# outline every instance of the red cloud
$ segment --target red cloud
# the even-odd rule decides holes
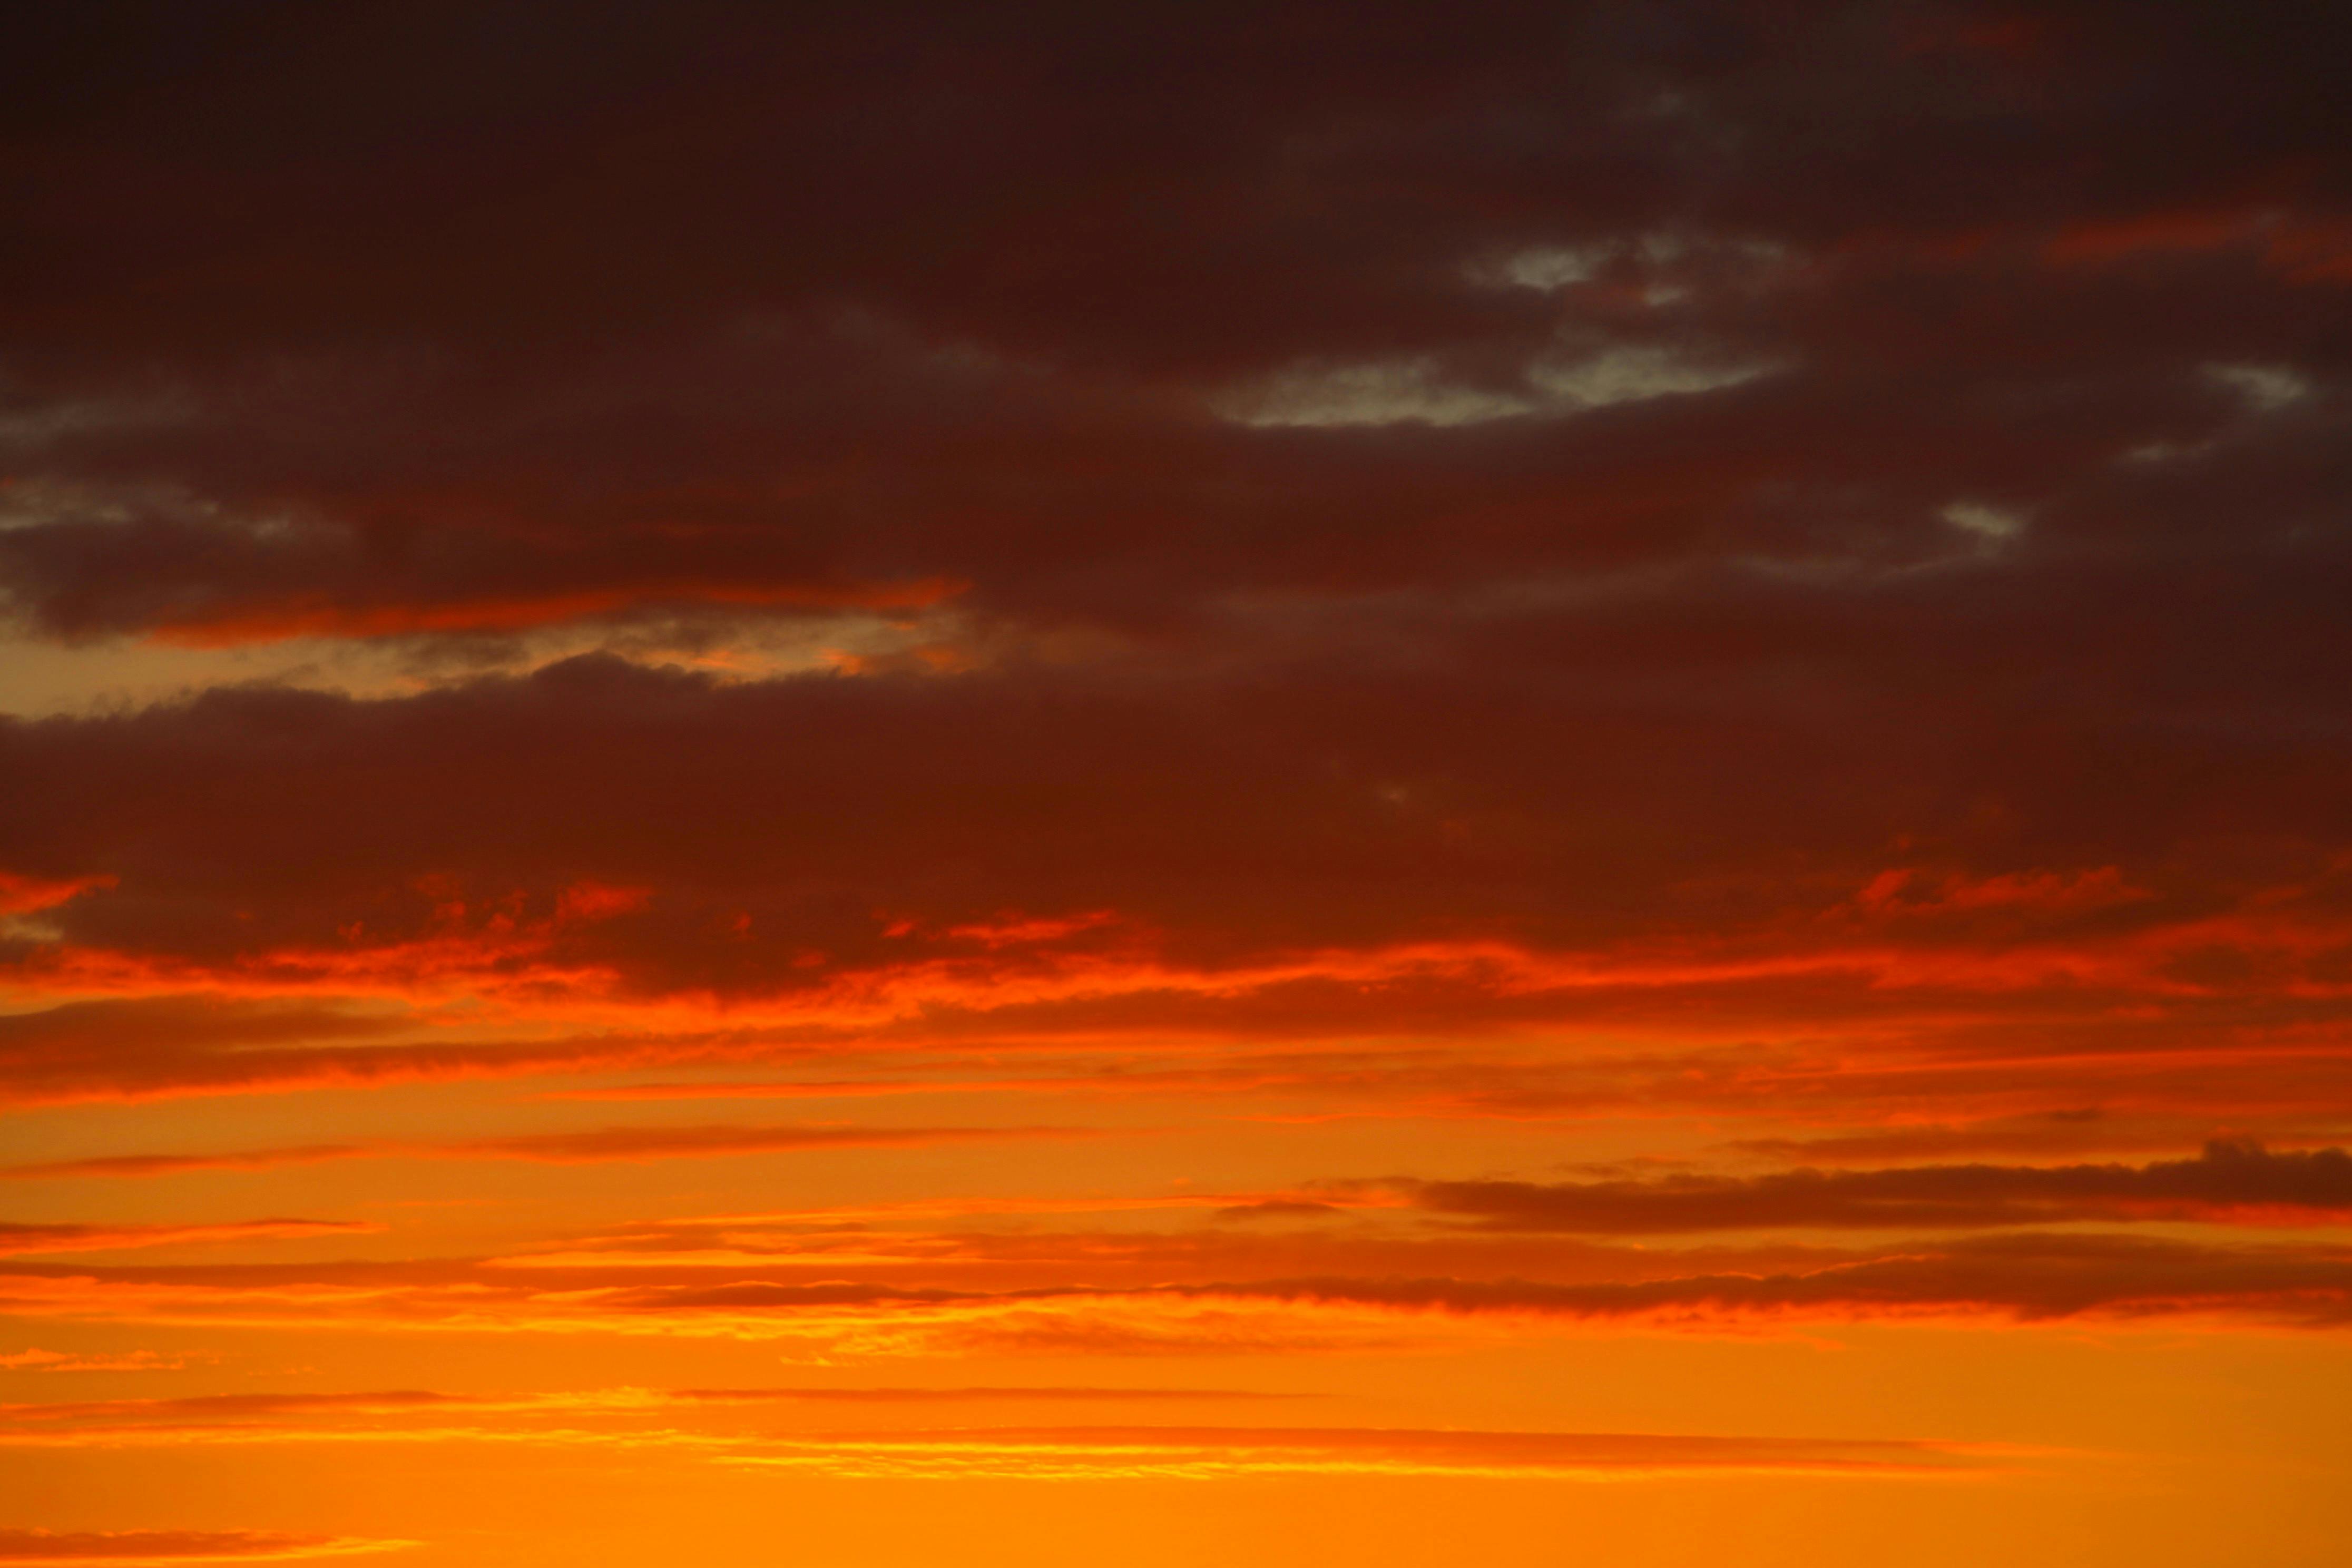
[[[61,879],[42,879],[0,871],[0,916],[29,913],[59,906],[87,891],[116,885],[117,879],[110,875]]]

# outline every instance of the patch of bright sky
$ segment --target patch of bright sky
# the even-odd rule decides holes
[[[2280,365],[2243,364],[2213,364],[2204,367],[2204,375],[2239,395],[2252,414],[2268,414],[2302,400],[2313,391],[2309,381],[2291,367]]]
[[[2015,511],[1975,501],[1956,501],[1942,508],[1941,516],[1946,522],[1979,538],[1988,547],[1996,547],[2020,537],[2025,531],[2026,520]]]
[[[1615,251],[1612,246],[1588,246],[1574,247],[1541,247],[1516,253],[1492,268],[1475,268],[1471,274],[1474,281],[1547,291],[1591,280]]]
[[[1772,366],[1755,364],[1706,364],[1658,347],[1614,347],[1580,359],[1538,361],[1524,373],[1525,391],[1462,385],[1443,381],[1435,360],[1426,357],[1330,367],[1297,367],[1218,400],[1216,411],[1231,421],[1259,427],[1377,426],[1410,423],[1452,426],[1533,415],[1563,416],[1592,408],[1729,386],[1769,374]]]
[[[1416,423],[1450,426],[1511,417],[1535,411],[1533,400],[1514,392],[1446,384],[1433,359],[1420,358],[1324,368],[1296,368],[1280,374],[1246,391],[1220,399],[1217,411],[1229,420],[1255,426],[1330,426]]]
[[[1574,362],[1539,363],[1529,370],[1528,379],[1555,405],[1595,407],[1736,385],[1767,374],[1772,367],[1758,364],[1702,364],[1657,347],[1621,347]]]
[[[2208,383],[2234,395],[2246,414],[2258,417],[2278,412],[2313,395],[2315,389],[2310,380],[2290,365],[2240,363],[2212,363],[2201,367],[2200,374]],[[2128,464],[2147,464],[2200,456],[2212,449],[2214,441],[2209,439],[2188,443],[2155,442],[2136,447],[2123,453],[2117,461]]]
[[[1720,276],[1727,267],[1735,272],[1776,265],[1790,258],[1787,247],[1773,241],[1750,238],[1691,237],[1666,232],[1622,237],[1577,245],[1536,247],[1473,263],[1464,269],[1469,282],[1483,288],[1517,288],[1549,292],[1593,280],[1612,263],[1623,258],[1644,269],[1670,267],[1686,261],[1709,267]],[[1687,288],[1653,283],[1645,291],[1652,303],[1664,303],[1687,295]]]

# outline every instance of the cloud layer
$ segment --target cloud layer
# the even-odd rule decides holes
[[[814,1519],[851,1479],[1209,1479],[1398,1506],[1370,1477],[1960,1476],[1999,1493],[2006,1462],[2096,1405],[2200,1452],[2144,1490],[2270,1528],[2334,1461],[2284,1414],[2336,1375],[2352,1303],[2352,121],[2341,19],[2309,4],[2029,0],[1517,0],[863,5],[89,3],[0,13],[0,1105],[25,1134],[0,1169],[0,1439],[58,1499],[142,1496],[95,1533],[0,1531],[0,1562],[164,1563],[489,1550],[503,1479],[407,1489],[415,1531],[349,1509],[446,1447],[476,1476],[567,1443],[608,1516],[671,1458],[725,1503],[668,1502],[657,1554],[728,1564],[704,1536],[775,1495]],[[1964,1376],[1955,1326],[2028,1383],[1957,1425],[2010,1447],[1788,1436],[1914,1431],[1913,1407]],[[1774,1356],[1804,1338],[1894,1349],[1853,1422],[1820,1424]],[[2003,1511],[2032,1542],[1952,1544],[1972,1562],[2066,1549],[2051,1493]],[[2087,1339],[2194,1347],[2116,1397]],[[1800,1538],[1823,1568],[1884,1558],[1864,1508]],[[176,1513],[152,1477],[184,1460],[221,1478],[220,1515]]]

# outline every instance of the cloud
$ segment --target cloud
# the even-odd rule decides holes
[[[93,889],[113,885],[114,878],[105,877],[52,879],[17,876],[0,870],[0,916],[26,914],[53,908]]]
[[[264,1531],[53,1531],[38,1530],[0,1530],[0,1562],[33,1563],[151,1564],[217,1562],[273,1562],[371,1553],[418,1544],[404,1541]]]
[[[0,1407],[0,1447],[134,1447],[319,1442],[520,1442],[556,1447],[669,1447],[735,1466],[805,1470],[832,1476],[1056,1479],[1161,1478],[1210,1479],[1297,1474],[1585,1479],[1705,1473],[1765,1473],[1895,1478],[1980,1471],[1999,1462],[1996,1450],[1967,1445],[1906,1440],[1376,1428],[1129,1425],[870,1428],[814,1432],[740,1424],[741,1405],[814,1398],[832,1404],[966,1402],[1052,1403],[1253,1397],[1223,1390],[1046,1388],[984,1389],[602,1390],[538,1394],[459,1396],[423,1393],[234,1396]]]
[[[486,1439],[539,1440],[557,1444],[706,1436],[714,1443],[741,1438],[739,1416],[793,1404],[890,1407],[931,1405],[1110,1405],[1270,1400],[1297,1397],[1242,1390],[1040,1385],[1036,1386],[866,1386],[670,1389],[626,1387],[532,1393],[454,1394],[423,1390],[238,1394],[0,1405],[0,1447],[121,1447],[319,1441]]]
[[[1684,1175],[1650,1180],[1550,1184],[1486,1181],[1419,1183],[1408,1187],[1419,1205],[1434,1213],[1499,1228],[1593,1234],[1654,1234],[1764,1227],[1986,1228],[2040,1223],[2131,1220],[2189,1220],[2223,1223],[2326,1224],[2352,1215],[2352,1156],[2341,1148],[2273,1152],[2254,1142],[2214,1142],[2195,1158],[2144,1165],[1999,1166],[1983,1164],[1899,1167],[1863,1171],[1798,1170],[1749,1177]]]
[[[1765,366],[1712,365],[1654,346],[1627,345],[1608,348],[1580,358],[1547,357],[1529,363],[1513,384],[1486,387],[1446,382],[1441,366],[1431,359],[1287,370],[1255,385],[1226,394],[1216,403],[1221,415],[1240,424],[1257,428],[1372,426],[1413,424],[1446,427],[1533,416],[1552,416],[1736,385],[1769,373]]]
[[[86,1157],[0,1167],[0,1179],[161,1176],[197,1171],[260,1169],[356,1158],[479,1160],[517,1160],[564,1163],[740,1155],[835,1148],[917,1147],[974,1140],[1079,1135],[1078,1130],[1011,1127],[871,1128],[832,1124],[785,1126],[708,1125],[615,1127],[443,1142],[382,1141],[193,1153],[147,1153]]]
[[[2020,1116],[1990,1118],[1975,1121],[1916,1123],[1831,1132],[1811,1137],[1740,1140],[1729,1147],[1738,1152],[1803,1163],[1864,1164],[1971,1155],[2000,1154],[2053,1157],[2116,1152],[2169,1152],[2207,1140],[2215,1127],[2212,1118],[2112,1114],[2094,1106],[2078,1106]],[[2274,1138],[2299,1143],[2321,1142],[2326,1137],[2285,1121]]]
[[[1288,372],[1223,399],[1219,412],[1238,424],[1258,427],[1381,426],[1414,423],[1444,427],[1516,417],[1540,411],[1541,404],[1519,392],[1444,384],[1433,361],[1414,360]]]
[[[47,216],[26,258],[0,423],[35,460],[17,481],[57,497],[5,532],[5,581],[19,613],[47,636],[480,637],[539,620],[783,616],[962,582],[975,613],[1030,630],[1069,621],[1162,628],[1237,594],[1542,577],[1596,552],[1880,556],[1951,495],[2028,490],[2078,501],[2035,517],[2089,544],[2110,455],[2218,418],[2148,389],[2197,364],[2276,364],[2327,341],[2311,325],[2351,256],[2342,195],[2323,173],[2343,121],[2305,17],[2189,8],[2151,27],[2109,5],[2056,6],[2039,53],[1916,44],[1925,25],[1868,5],[1833,6],[1793,27],[1713,15],[1721,47],[1664,43],[1612,5],[1560,15],[1474,4],[1435,41],[1391,6],[1340,42],[1305,24],[1235,30],[1147,12],[1029,26],[940,9],[904,36],[878,16],[803,29],[699,5],[649,17],[562,18],[559,57],[457,12],[410,25],[190,24],[173,70],[20,72],[26,200]],[[1738,400],[1648,397],[1589,442],[1545,420],[1465,418],[1331,452],[1333,430],[1224,430],[1198,412],[1219,390],[1326,366],[1371,403],[1435,416],[1547,399],[1512,376],[1563,342],[1720,343],[1725,363],[1805,366]],[[12,37],[11,58],[103,58],[104,16]],[[316,150],[349,169],[372,203],[296,205]],[[295,79],[351,82],[345,101],[308,100],[254,62],[258,34]],[[678,85],[716,52],[730,62],[722,115]],[[456,88],[461,61],[510,85],[526,114]],[[446,111],[468,127],[481,157],[460,168],[441,156]],[[1782,508],[1816,515],[1805,539],[1759,523]],[[971,195],[1018,184],[1024,202],[974,206]],[[519,36],[557,31],[553,14],[528,6]],[[2286,503],[2292,462],[2261,493]]]
[[[171,646],[206,648],[321,637],[374,638],[420,635],[515,633],[582,619],[620,616],[653,606],[790,607],[817,611],[906,611],[925,608],[953,596],[957,585],[936,580],[900,584],[782,584],[764,586],[737,583],[656,583],[565,595],[445,603],[427,607],[395,604],[367,607],[341,606],[325,599],[216,612],[206,617],[166,621],[152,630],[152,640]]]
[[[124,1352],[82,1352],[48,1351],[37,1347],[0,1355],[0,1369],[13,1371],[59,1372],[143,1372],[183,1369],[187,1363],[186,1360],[147,1350]]]
[[[2244,1320],[2332,1329],[2352,1320],[2352,1258],[2333,1248],[2221,1248],[2120,1235],[2021,1235],[1908,1248],[1905,1252],[1796,1273],[1685,1277],[1622,1284],[1547,1286],[1517,1281],[1306,1281],[1250,1287],[1247,1293],[1290,1299],[1586,1321],[1697,1325],[1741,1321],[2001,1321]]]
[[[692,999],[769,1000],[767,1021],[869,1028],[899,1016],[1166,992],[1237,1005],[1328,977],[1344,995],[1385,949],[1399,982],[1490,963],[1518,995],[1538,992],[1546,967],[1580,993],[1614,973],[1640,990],[1852,973],[1858,1004],[1937,982],[1958,993],[2105,984],[2183,1005],[2201,988],[2296,985],[2305,1016],[2329,1016],[2323,966],[2347,931],[2318,795],[2337,764],[2294,743],[2268,774],[2231,773],[2189,742],[2107,736],[2105,766],[2168,769],[2182,782],[2104,816],[2042,757],[2006,745],[1979,758],[1817,734],[1814,715],[1761,712],[1734,731],[1682,724],[1675,707],[1608,720],[1570,685],[1497,695],[1474,668],[1248,691],[1075,674],[871,681],[821,678],[728,686],[595,660],[413,700],[359,703],[313,694],[245,692],[107,720],[0,727],[21,796],[0,858],[47,857],[79,876],[121,875],[107,845],[142,845],[139,877],[52,911],[59,939],[12,948],[16,982],[57,996],[152,997],[153,1015],[101,1009],[7,1021],[48,1040],[26,1065],[70,1083],[106,1081],[109,1052],[165,1058],[199,1083],[212,1070],[166,1026],[164,997],[214,1033],[232,1029],[236,1001],[310,1002],[312,1028],[391,1033],[390,1010],[487,993],[524,1019],[572,1010],[583,1025],[693,1027]],[[2019,897],[1855,908],[1847,924],[1803,923],[1885,873],[1884,837],[1946,835],[1956,865],[1916,873],[1926,886],[2016,888]],[[1850,770],[1856,813],[1830,809],[1803,770],[1754,776],[1738,804],[1706,781],[1736,763],[1754,727],[1831,749],[1821,766]],[[2024,790],[2057,840],[2019,867],[2022,847],[1991,847],[1964,871],[1960,800],[1978,786]],[[648,838],[610,825],[657,819],[671,775],[642,759],[661,736],[671,755],[728,758],[685,823]],[[2273,823],[2269,879],[2243,887],[2245,847],[2179,837],[2214,799]],[[648,889],[641,907],[593,921],[557,918],[565,893],[582,881]],[[1769,875],[1752,833],[1769,831],[1816,860],[1818,881],[1793,888]],[[2116,900],[2026,898],[2030,885],[2109,873],[2142,896]],[[1445,712],[1442,766],[1399,752],[1397,715]],[[407,787],[460,764],[494,770],[514,788],[490,796]],[[2179,967],[2185,951],[2232,948],[2251,961],[2228,981]],[[1580,805],[1617,820],[1629,838],[1588,842],[1559,827]],[[1038,923],[1022,944],[981,938],[1009,905]],[[918,776],[898,768],[905,734],[954,765]],[[1688,935],[1701,882],[1714,889],[1714,949]],[[364,854],[286,855],[289,838],[367,844]],[[160,771],[203,783],[168,801],[138,785]],[[971,852],[985,862],[948,886],[926,868]],[[294,1021],[250,1011],[245,1027],[291,1035]],[[364,998],[376,1010],[337,1021],[326,1003]],[[358,781],[324,797],[299,782],[326,775]],[[1681,841],[1670,865],[1632,846]],[[247,1068],[261,1080],[288,1058],[261,1055]],[[441,1042],[491,1060],[491,1040]],[[828,802],[863,802],[845,826]]]
[[[2027,16],[1894,7],[1413,6],[1117,7],[847,9],[817,21],[708,5],[193,10],[169,26],[95,0],[0,16],[13,233],[0,308],[0,666],[47,661],[0,694],[0,1099],[60,1120],[12,1178],[126,1179],[102,1194],[163,1205],[207,1170],[285,1186],[324,1162],[520,1163],[556,1194],[567,1165],[865,1150],[973,1173],[969,1191],[684,1220],[614,1208],[399,1258],[320,1258],[338,1221],[191,1222],[166,1206],[0,1230],[0,1306],[19,1321],[303,1333],[710,1336],[793,1356],[1359,1354],[1555,1333],[1730,1332],[1862,1321],[2341,1329],[2352,1277],[2327,1233],[2352,1204],[2352,751],[2344,287],[2352,277],[2351,111],[2320,9],[2056,1]],[[1465,1436],[1037,1436],[862,1456],[875,1468],[1574,1468]],[[1097,1191],[1078,1142],[1054,1198],[1002,1190],[1003,1142],[1179,1123],[1217,1151],[1344,1138],[1386,1182],[1278,1189],[1204,1170],[1197,1196]],[[222,1406],[95,1422],[496,1428],[634,1416],[439,1404],[412,1410]],[[574,1126],[579,1103],[849,1097],[796,1121]],[[1773,1161],[1484,1181],[1439,1146],[1621,1153]],[[667,1402],[661,1430],[867,1399],[798,1394]],[[455,1123],[449,1084],[512,1081],[511,1121]],[[220,1121],[131,1100],[304,1093]],[[105,1250],[310,1239],[232,1263]],[[823,1120],[921,1092],[959,1096],[886,1128]]]
[[[415,1021],[383,1012],[364,1012],[313,1004],[257,1003],[200,995],[72,1002],[0,1016],[0,1058],[17,1100],[123,1098],[170,1092],[221,1092],[324,1081],[362,1082],[430,1071],[436,1063],[457,1065],[483,1056],[482,1048],[440,1041],[370,1052],[349,1049],[349,1041],[406,1032]]]
[[[777,1443],[773,1451],[736,1457],[735,1463],[859,1477],[996,1477],[1028,1479],[1209,1479],[1264,1475],[1474,1476],[1505,1478],[1594,1478],[1717,1472],[1895,1477],[1965,1472],[1982,1464],[1960,1447],[1925,1442],[1396,1429],[1115,1426],[1111,1427],[972,1428],[886,1433],[834,1433],[810,1441]]]
[[[1115,1234],[892,1243],[669,1259],[370,1260],[271,1265],[7,1265],[0,1268],[0,1313],[22,1321],[414,1332],[446,1331],[730,1339],[775,1345],[794,1360],[1031,1354],[1164,1358],[1380,1352],[1510,1342],[1552,1331],[1728,1331],[1858,1322],[2186,1324],[2210,1330],[2285,1327],[2329,1331],[2352,1320],[2352,1258],[2332,1244],[2210,1244],[2120,1233],[2054,1231],[1949,1237],[1909,1236],[1857,1247],[1609,1247],[1550,1237],[1433,1238],[1278,1235],[1130,1239]]]
[[[689,1389],[672,1391],[672,1397],[688,1402],[726,1404],[801,1401],[885,1404],[992,1402],[1095,1402],[1288,1399],[1300,1395],[1228,1388],[1181,1386],[1127,1388],[1071,1385],[907,1387],[897,1386]]]
[[[113,1250],[188,1243],[267,1238],[289,1238],[373,1232],[384,1227],[369,1222],[280,1218],[207,1224],[0,1224],[0,1256]]]
[[[2310,395],[2313,390],[2308,381],[2290,366],[2249,364],[2217,364],[2205,367],[2208,377],[2239,395],[2252,414],[2269,414],[2289,406]]]

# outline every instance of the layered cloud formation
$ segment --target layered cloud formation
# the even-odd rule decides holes
[[[2334,1363],[2352,1308],[2352,138],[2339,21],[2308,5],[1477,3],[861,6],[825,16],[724,5],[74,5],[0,17],[0,1093],[21,1132],[1,1160],[2,1444],[63,1464],[277,1443],[569,1444],[623,1472],[672,1448],[735,1483],[1549,1478],[2008,1473],[1890,1403],[1836,1434],[1716,1370],[1629,1424],[1536,1370],[1594,1336],[1746,1344],[1803,1335],[2159,1331]],[[0,1562],[267,1562],[476,1538],[290,1510],[184,1519],[156,1469],[121,1516],[0,1518]],[[920,1372],[928,1383],[769,1387],[776,1357]],[[1329,1409],[1252,1407],[1290,1363],[1333,1369]],[[1501,1404],[1466,1368],[1486,1357],[1555,1403]],[[1154,1424],[1182,1398],[1228,1399],[1234,1426]],[[893,1410],[952,1399],[991,1407],[985,1427]],[[2002,1442],[2047,1437],[2022,1396]]]

